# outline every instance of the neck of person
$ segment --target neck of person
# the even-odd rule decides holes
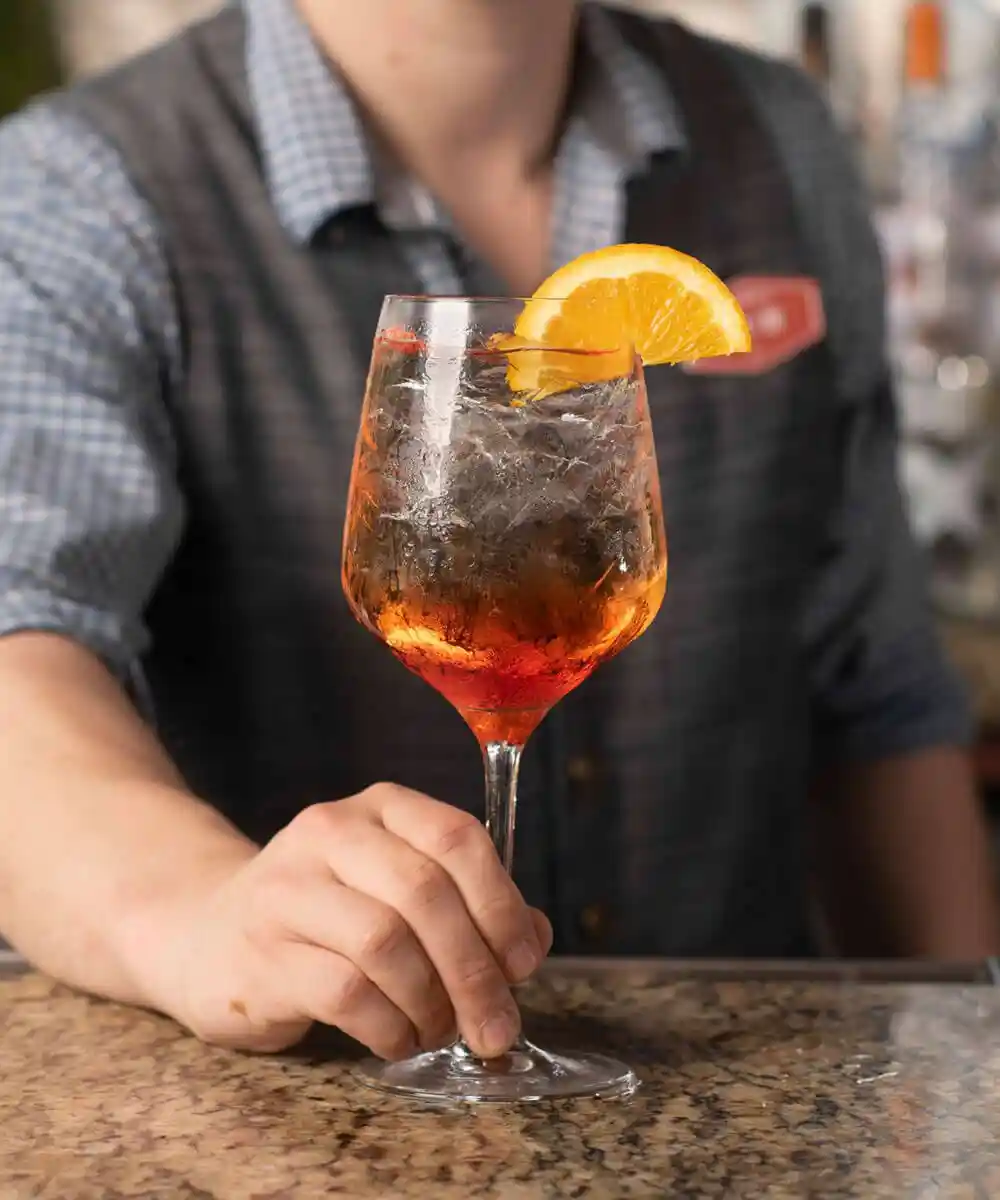
[[[404,166],[446,200],[458,180],[502,176],[528,183],[549,170],[569,87],[577,12],[575,0],[296,0],[318,44],[339,71],[377,132]]]

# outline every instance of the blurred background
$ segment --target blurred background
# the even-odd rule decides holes
[[[890,352],[899,387],[902,479],[914,529],[926,553],[943,635],[973,694],[980,727],[977,763],[983,788],[996,810],[1000,804],[1000,0],[646,0],[633,6],[677,15],[695,27],[793,61],[809,72],[826,93],[868,185],[888,271]],[[62,81],[106,68],[167,36],[184,23],[213,11],[219,0],[0,0],[0,115]]]

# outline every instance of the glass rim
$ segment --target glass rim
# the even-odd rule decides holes
[[[454,294],[389,293],[383,298],[383,310],[392,303],[429,305],[458,304],[483,307],[524,306],[530,303],[551,304],[562,304],[566,297],[518,296],[478,296]],[[633,341],[627,339],[620,344],[588,348],[564,346],[556,344],[538,344],[514,348],[509,353],[530,352],[543,352],[556,354],[602,356],[627,352],[634,358],[642,359]],[[380,330],[376,334],[377,339],[384,331]]]
[[[461,302],[473,304],[497,304],[562,303],[569,297],[563,296],[531,296],[469,295],[458,293],[449,294],[395,293],[387,293],[384,298],[385,303],[394,301],[432,303],[442,302],[447,303]]]

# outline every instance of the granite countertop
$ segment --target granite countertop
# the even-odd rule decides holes
[[[267,1200],[322,1197],[530,1200],[553,1197],[746,1197],[981,1198],[1000,1197],[1000,990],[984,982],[869,980],[831,970],[802,976],[801,967],[748,972],[737,965],[693,972],[673,964],[556,964],[524,994],[529,1031],[546,1044],[610,1049],[637,1066],[644,1085],[629,1101],[579,1101],[517,1107],[424,1108],[360,1088],[351,1075],[351,1050],[334,1039],[316,1039],[300,1057],[253,1058],[201,1046],[163,1018],[85,999],[30,973],[0,979],[0,1198]]]

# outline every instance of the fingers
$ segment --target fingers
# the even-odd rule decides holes
[[[520,1017],[509,986],[530,976],[551,947],[552,931],[544,915],[529,909],[497,858],[484,827],[471,816],[416,793],[390,785],[379,785],[349,800],[308,809],[273,843],[273,850],[300,867],[286,875],[285,894],[271,910],[281,913],[290,935],[339,955],[355,967],[382,997],[410,1022],[417,1040],[424,1049],[444,1045],[457,1028],[475,1053],[490,1058],[507,1051],[520,1032]],[[327,868],[332,878],[319,868],[311,885],[302,875],[303,864]]]
[[[331,866],[342,884],[356,893],[362,890],[398,920],[401,928],[411,930],[422,947],[432,974],[447,993],[448,1008],[471,1049],[487,1058],[506,1052],[520,1031],[520,1017],[507,981],[448,870],[382,826],[359,820],[351,828],[349,837],[331,853]],[[386,961],[376,963],[374,954],[363,962],[351,955],[381,987],[397,968]],[[412,1017],[416,988],[430,986],[424,977],[407,989],[406,995],[386,991]],[[369,936],[369,951],[392,949],[395,941],[380,946]],[[422,1033],[421,1017],[414,1022]]]
[[[344,957],[317,946],[299,942],[286,942],[275,966],[281,973],[281,989],[284,994],[295,997],[295,1003],[302,1016],[340,1029],[383,1059],[394,1061],[409,1057],[418,1051],[417,1036],[409,1019],[365,974],[358,966]]]
[[[332,953],[353,969],[355,977],[347,991],[351,1014],[363,1002],[378,996],[406,1019],[412,1042],[411,1050],[439,1048],[454,1039],[457,1022],[448,993],[414,931],[397,909],[375,897],[370,888],[363,893],[328,876],[309,874],[289,883],[276,903],[276,912],[290,937]],[[331,1000],[327,1011],[337,1019],[330,1021],[349,1032]],[[353,838],[349,857],[365,857]],[[379,830],[382,838],[389,842],[391,836]],[[370,830],[376,827],[357,822]],[[363,979],[372,986],[365,989]],[[364,868],[370,875],[371,864]]]
[[[380,785],[364,795],[373,797],[384,827],[440,866],[449,874],[480,934],[511,983],[523,982],[537,969],[545,955],[534,920],[517,887],[499,861],[484,826],[473,816],[414,792],[391,785]]]

